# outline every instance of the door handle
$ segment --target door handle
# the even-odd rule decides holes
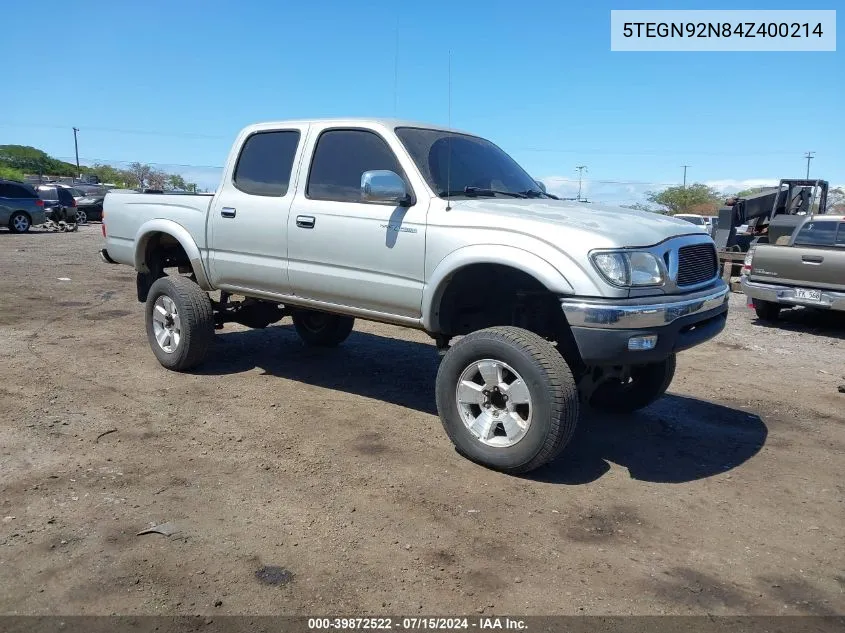
[[[315,216],[310,216],[300,215],[296,217],[296,225],[301,228],[315,228]]]
[[[823,262],[824,259],[823,256],[813,255],[803,255],[801,260],[805,263],[819,264]]]
[[[229,207],[223,207],[221,210],[221,216],[224,218],[232,218],[236,217],[236,209]]]

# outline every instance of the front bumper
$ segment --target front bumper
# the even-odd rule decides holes
[[[821,297],[819,302],[796,298],[796,287],[750,281],[745,275],[741,277],[741,286],[743,291],[749,298],[785,305],[799,305],[824,309],[830,309],[840,311],[845,311],[845,293],[814,288],[820,291]]]
[[[587,365],[621,365],[660,362],[675,353],[707,341],[721,332],[727,319],[729,287],[721,280],[707,290],[681,297],[666,297],[663,302],[654,303],[655,297],[615,301],[561,299],[561,306],[569,324],[583,362]],[[657,342],[651,350],[630,350],[628,346],[631,337],[657,335]]]

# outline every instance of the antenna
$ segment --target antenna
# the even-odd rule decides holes
[[[399,18],[397,14],[395,32],[394,72],[394,84],[393,107],[393,114],[395,118],[397,115],[398,85],[398,64],[399,42]]]
[[[452,138],[451,129],[451,92],[452,88],[451,73],[451,50],[448,51],[448,85],[447,98],[448,102],[447,117],[447,127],[450,129],[448,138],[447,149],[447,200],[446,209],[447,211],[451,210],[450,202],[451,188],[451,183],[450,179],[451,173],[451,142]]]

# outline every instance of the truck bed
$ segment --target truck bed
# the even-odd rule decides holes
[[[109,192],[104,199],[104,222],[106,226],[106,246],[110,257],[117,262],[134,266],[135,242],[139,229],[146,223],[153,220],[163,220],[177,223],[188,231],[201,251],[206,250],[206,222],[207,214],[213,198],[213,194],[181,194],[122,192]]]

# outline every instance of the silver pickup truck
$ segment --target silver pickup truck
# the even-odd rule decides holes
[[[183,372],[205,358],[216,329],[228,321],[261,328],[289,316],[306,345],[336,346],[347,339],[356,317],[425,330],[443,355],[435,384],[437,408],[447,434],[462,454],[481,464],[511,473],[530,471],[554,458],[572,437],[582,401],[603,411],[632,412],[660,398],[674,377],[675,353],[715,337],[726,323],[728,289],[718,274],[717,254],[712,239],[688,223],[656,214],[557,200],[493,142],[455,130],[391,120],[347,119],[263,123],[244,128],[234,144],[215,195],[108,193],[104,205],[104,260],[136,268],[138,301],[146,302],[146,325],[150,346],[163,367]]]

